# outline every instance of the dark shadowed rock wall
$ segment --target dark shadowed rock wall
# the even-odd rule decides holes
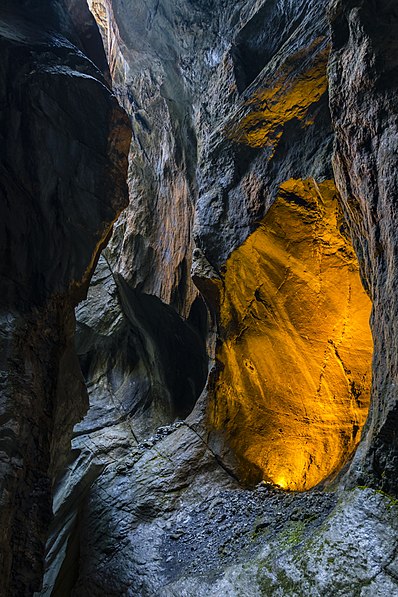
[[[398,57],[397,53],[398,9],[394,2],[334,2],[330,11],[333,44],[330,60],[331,109],[335,130],[334,170],[343,205],[361,264],[364,283],[373,301],[372,325],[374,338],[373,399],[367,430],[351,472],[360,483],[372,483],[390,492],[397,493],[398,442],[397,429],[398,424],[396,323],[397,303],[397,266],[398,260],[396,231],[398,214],[396,200],[398,188],[396,147],[398,139],[397,114]]]
[[[396,272],[397,10],[392,0],[145,0],[71,0],[39,4],[28,0],[2,10],[0,72],[1,185],[4,300],[4,418],[4,480],[1,545],[11,544],[3,563],[5,594],[52,596],[239,597],[326,595],[382,597],[398,594],[397,517]],[[108,87],[131,117],[132,137],[127,175],[125,157],[129,136],[125,117]],[[46,569],[40,589],[42,547],[47,537]],[[77,307],[75,339],[73,308],[83,296],[95,267],[87,298]],[[53,515],[49,531],[51,482],[53,486]],[[373,344],[367,321],[370,307]],[[374,381],[370,392],[371,352]],[[97,263],[98,249],[109,240]]]
[[[74,346],[74,305],[84,296],[99,251],[106,241],[112,224],[126,203],[125,171],[130,135],[127,119],[96,67],[65,37],[73,28],[62,4],[3,3],[0,12],[0,134],[1,138],[0,161],[1,183],[0,245],[2,257],[0,269],[1,345],[1,474],[0,594],[5,595],[31,595],[41,584],[44,547],[51,513],[52,482],[67,460],[71,428],[87,409],[86,392]]]
[[[127,3],[117,0],[88,0],[101,32],[116,95],[131,117],[133,131],[128,178],[130,200],[99,263],[87,300],[77,311],[77,348],[90,399],[88,414],[74,429],[71,463],[57,485],[42,595],[239,596],[325,594],[379,596],[396,592],[396,505],[393,499],[364,485],[395,492],[394,326],[386,323],[393,314],[394,254],[393,89],[397,81],[392,60],[394,9],[391,2],[364,6],[323,1],[159,1]],[[295,487],[304,488],[322,480],[329,492],[284,493],[279,487],[293,487],[293,480],[276,474],[277,488],[264,482],[250,490],[240,488],[241,481],[269,479],[261,454],[276,454],[275,439],[279,441],[278,463],[287,471],[297,462]],[[272,427],[270,420],[281,415],[276,396],[273,410],[261,401],[271,386],[263,369],[291,402],[294,422]],[[373,303],[372,327],[375,346],[372,397],[369,392],[372,343],[368,324],[369,300],[361,286],[358,271]],[[371,413],[351,469],[350,462],[371,400]],[[315,356],[311,375],[291,381],[289,376],[308,370],[310,353]],[[306,403],[299,388],[312,387],[316,408]],[[255,245],[260,234],[275,236],[275,244]],[[320,442],[316,456],[309,447],[314,435]],[[211,369],[204,392],[207,363],[205,343]],[[380,185],[387,185],[382,205],[379,201]],[[360,366],[346,365],[354,353]],[[333,436],[340,447],[332,456]],[[293,211],[284,217],[283,202]],[[250,443],[249,459],[241,450]],[[299,430],[309,425],[313,436]],[[287,220],[294,229],[290,242]],[[291,456],[282,462],[288,444]],[[340,324],[331,323],[329,310]],[[276,248],[283,243],[283,259]],[[309,241],[305,252],[300,238]]]

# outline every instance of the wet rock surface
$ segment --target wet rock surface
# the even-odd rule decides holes
[[[98,24],[104,48],[83,0],[38,3],[24,0],[16,6],[7,0],[0,10],[0,103],[2,234],[1,292],[4,401],[2,407],[1,536],[3,595],[143,597],[398,596],[397,503],[380,489],[397,494],[396,389],[396,205],[396,9],[392,2],[321,0],[155,1],[90,0],[88,4]],[[365,286],[373,303],[374,368],[370,415],[354,461],[335,478],[332,491],[320,486],[306,493],[289,493],[263,483],[251,490],[244,488],[235,450],[223,433],[212,434],[208,400],[224,401],[215,389],[222,367],[216,353],[225,337],[220,320],[227,262],[258,229],[288,181],[307,181],[321,205],[323,183],[335,180]],[[250,312],[255,324],[268,300],[259,293],[259,278]],[[133,136],[126,176],[129,124],[109,88],[111,75],[113,92],[130,116]],[[94,267],[96,271],[86,301],[78,307],[75,339],[73,308],[83,298]],[[226,422],[245,436],[245,424],[233,413]],[[109,240],[110,227],[126,204],[126,179],[130,199]],[[42,553],[47,538],[47,559],[42,589]],[[273,266],[278,280],[282,267],[277,258]],[[349,398],[359,398],[351,384]],[[324,375],[314,368],[320,386]],[[110,240],[98,263],[99,250]]]

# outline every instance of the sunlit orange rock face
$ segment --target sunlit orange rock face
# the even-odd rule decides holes
[[[222,433],[241,464],[241,478],[248,483],[263,479],[290,490],[307,490],[336,473],[348,459],[358,443],[368,413],[371,379],[372,340],[369,325],[371,303],[361,284],[356,258],[346,234],[332,181],[318,185],[313,181],[291,180],[282,185],[278,198],[258,228],[227,260],[224,276],[225,292],[220,313],[222,339],[217,356],[220,371],[209,410],[210,426]]]
[[[254,148],[267,147],[276,147],[283,133],[283,128],[286,123],[295,119],[301,122],[303,128],[314,124],[310,115],[311,107],[318,102],[327,90],[327,79],[326,74],[329,46],[316,52],[317,46],[323,47],[324,38],[318,38],[311,47],[296,54],[291,64],[285,64],[283,68],[277,72],[267,88],[258,88],[247,101],[239,114],[234,117],[235,121],[228,126],[225,132],[227,136],[236,142],[244,144]],[[298,62],[304,64],[298,73],[295,67]]]

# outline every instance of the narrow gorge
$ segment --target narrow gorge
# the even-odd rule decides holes
[[[398,8],[393,0],[86,0],[3,0],[0,9],[0,203],[1,207],[0,448],[0,597],[398,597]]]

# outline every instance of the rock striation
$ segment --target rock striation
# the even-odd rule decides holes
[[[0,99],[0,131],[6,140],[1,155],[5,240],[4,377],[12,390],[4,404],[4,474],[2,543],[13,545],[4,562],[5,594],[63,597],[109,596],[154,597],[329,595],[372,597],[398,594],[397,492],[396,297],[396,69],[397,10],[390,0],[373,3],[362,0],[173,0],[67,0],[39,5],[25,0],[17,10],[11,3],[1,11],[3,95]],[[47,538],[46,568],[42,579],[42,547]],[[128,166],[129,127],[120,103],[129,115],[132,131]]]
[[[397,113],[396,87],[397,81],[396,35],[398,30],[398,12],[393,3],[385,1],[376,9],[365,2],[333,3],[330,12],[333,45],[330,60],[330,79],[331,109],[335,130],[334,170],[342,204],[362,268],[363,279],[373,303],[372,324],[374,338],[373,397],[368,427],[351,473],[361,482],[372,483],[396,494],[397,484],[398,446],[396,432],[398,411],[396,388],[396,361],[395,336],[397,244],[395,234],[396,209],[394,201],[397,189],[396,165]]]
[[[371,303],[361,284],[356,257],[347,238],[333,182],[290,181],[281,185],[280,194],[257,229],[227,260],[223,277],[225,288],[220,307],[220,343],[216,354],[218,369],[213,396],[209,396],[208,426],[218,435],[224,437],[240,463],[238,476],[247,483],[255,484],[264,479],[285,489],[306,490],[335,475],[349,459],[358,443],[368,413],[370,396],[372,345],[369,321]]]

